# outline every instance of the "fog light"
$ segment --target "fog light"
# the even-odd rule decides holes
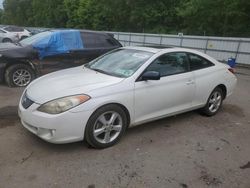
[[[54,135],[56,130],[54,129],[48,129],[42,128],[38,128],[37,135],[43,138],[47,138],[48,139],[52,138]]]

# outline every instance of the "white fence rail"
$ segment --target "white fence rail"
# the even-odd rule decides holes
[[[242,64],[246,65],[250,65],[250,38],[236,38],[214,37],[190,36],[166,35],[134,33],[114,32],[109,32],[115,35],[113,36],[119,40],[121,44],[125,46],[132,45],[163,45],[179,47],[190,48],[198,50],[207,54],[215,58],[220,61],[227,61],[230,57],[236,58],[236,62]]]

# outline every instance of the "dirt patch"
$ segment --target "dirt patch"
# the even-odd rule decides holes
[[[18,117],[17,106],[5,106],[7,107],[0,108],[0,128],[2,128],[15,125],[15,124],[18,120]]]
[[[207,184],[205,185],[211,186],[209,185],[214,186],[220,186],[218,185],[222,184],[222,182],[219,178],[215,177],[214,177],[206,172],[207,171],[202,171],[201,174],[202,174],[200,178],[198,178]]]
[[[188,188],[188,185],[183,183],[180,183],[181,188]]]
[[[223,107],[223,111],[227,113],[231,114],[238,117],[245,117],[245,115],[243,109],[236,105],[230,104],[224,104]]]
[[[221,138],[220,140],[223,142],[224,142],[229,145],[230,145],[230,142],[225,139]]]
[[[240,169],[245,169],[250,168],[250,162],[248,162],[248,163],[240,167]]]

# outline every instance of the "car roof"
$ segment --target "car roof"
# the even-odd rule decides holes
[[[88,33],[103,34],[107,34],[105,35],[109,34],[101,31],[84,30],[72,29],[50,29],[52,30],[48,30],[46,31],[57,32],[67,32],[78,31],[82,33]]]
[[[157,53],[167,48],[162,47],[164,48],[162,48],[148,47],[142,46],[127,46],[122,48],[127,49],[139,50],[153,53]]]
[[[166,53],[169,52],[181,51],[183,52],[192,53],[201,54],[201,52],[199,52],[199,51],[187,48],[178,47],[164,46],[127,46],[122,48],[127,49],[129,49],[145,51],[153,53],[166,52]]]

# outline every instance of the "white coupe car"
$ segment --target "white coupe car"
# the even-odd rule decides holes
[[[0,42],[5,43],[19,42],[18,41],[19,39],[17,34],[12,33],[4,30],[0,28]]]
[[[57,72],[46,75],[32,82],[25,90],[20,101],[19,108],[19,116],[24,127],[41,138],[52,143],[66,143],[85,140],[92,146],[96,148],[105,148],[113,145],[118,142],[124,133],[127,127],[136,125],[192,110],[199,109],[207,116],[211,116],[216,114],[220,108],[224,99],[232,93],[237,81],[235,76],[229,66],[221,63],[205,54],[194,50],[179,48],[164,48],[164,49],[148,47],[124,47],[112,51],[94,60],[86,65]]]
[[[31,33],[27,30],[21,27],[15,26],[7,26],[2,28],[3,31],[11,33],[17,36],[18,38],[18,40],[23,40],[23,39],[28,37],[31,36]]]

